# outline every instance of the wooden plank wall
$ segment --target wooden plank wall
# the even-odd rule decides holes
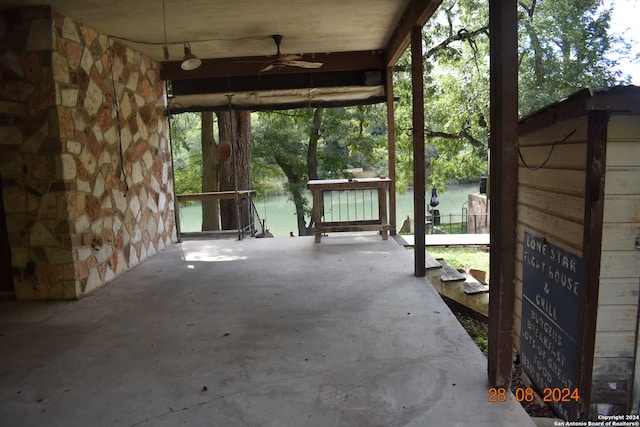
[[[640,291],[640,251],[635,249],[635,235],[640,232],[640,116],[613,114],[608,124],[605,182],[605,202],[603,220],[603,235],[601,255],[601,266],[592,389],[592,404],[596,406],[591,412],[629,413],[632,395],[638,322],[638,306]]]
[[[587,141],[587,116],[585,115],[557,123],[539,130],[519,136],[520,152],[528,168],[520,158],[518,177],[518,211],[516,260],[515,343],[516,350],[520,351],[521,316],[522,308],[522,260],[524,235],[525,231],[547,239],[555,245],[581,257],[582,252],[585,202],[585,189]],[[548,159],[545,165],[537,170],[530,170]],[[573,132],[571,136],[565,140],[566,136]]]

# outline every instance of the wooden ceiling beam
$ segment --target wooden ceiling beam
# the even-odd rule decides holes
[[[172,80],[172,92],[173,96],[200,94],[278,90],[309,88],[363,86],[380,86],[385,84],[385,74],[383,70],[366,71],[362,70],[318,73],[306,71],[306,73],[288,74],[266,74],[259,76],[244,76],[218,77],[183,80]]]
[[[389,41],[385,50],[386,54],[386,66],[391,67],[395,65],[400,57],[409,45],[411,40],[411,34],[413,26],[424,26],[440,5],[443,0],[412,0],[406,8],[400,21]]]
[[[263,56],[228,58],[204,59],[201,66],[195,70],[185,71],[180,68],[181,61],[169,61],[161,63],[160,75],[163,80],[185,80],[240,76],[256,76],[306,74],[310,72],[319,73],[341,71],[368,70],[385,70],[385,55],[383,51],[355,51],[346,52],[307,54],[303,55],[303,60],[323,63],[322,67],[317,69],[310,69],[295,67],[286,67],[280,70],[275,69],[260,74],[262,69],[275,59],[275,56]]]

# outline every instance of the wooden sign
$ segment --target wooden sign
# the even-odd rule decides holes
[[[523,255],[523,294],[521,344],[521,361],[524,369],[546,399],[566,421],[575,417],[579,398],[578,381],[578,346],[577,342],[580,328],[579,319],[580,298],[581,294],[582,262],[581,258],[525,231]]]

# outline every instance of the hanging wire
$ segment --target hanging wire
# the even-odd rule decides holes
[[[173,189],[174,211],[174,216],[176,227],[177,238],[177,242],[180,243],[181,241],[181,228],[180,211],[180,207],[176,192],[176,183],[175,170],[174,157],[172,135],[171,129],[172,127],[171,116],[172,118],[170,107],[167,107],[166,113],[167,117],[169,144],[171,159],[172,183]],[[167,87],[168,83],[165,80],[165,92],[167,91]]]
[[[163,0],[162,5],[163,23],[164,43],[163,49],[164,59],[167,60],[169,59],[169,54],[167,44],[166,20],[165,2],[164,0]]]
[[[243,232],[241,224],[240,209],[240,203],[238,187],[237,170],[236,154],[237,144],[236,140],[234,144],[234,123],[232,105],[232,100],[233,94],[227,94],[228,102],[229,113],[230,127],[230,137],[233,166],[234,182],[235,195],[236,207],[236,220],[238,231],[238,240],[243,240]]]
[[[116,122],[118,139],[119,147],[120,169],[120,179],[124,182],[125,186],[125,197],[129,190],[126,172],[124,166],[124,157],[122,147],[122,139],[120,125],[119,107],[115,79],[113,71],[114,66],[113,53],[112,55],[113,47],[112,40],[110,39],[109,55],[110,63],[111,63],[110,70],[111,77],[112,81],[113,91],[113,105],[116,115]]]
[[[547,164],[550,159],[553,152],[556,146],[565,142],[574,134],[576,133],[577,129],[573,129],[572,131],[564,136],[563,139],[553,142],[550,150],[545,160],[540,163],[539,165],[535,166],[529,166],[525,160],[522,153],[520,146],[518,142],[515,144],[518,151],[518,156],[519,154],[520,159],[526,168],[533,171],[538,170],[542,168]]]

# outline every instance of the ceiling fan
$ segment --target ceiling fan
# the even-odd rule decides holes
[[[323,64],[319,62],[314,62],[302,61],[302,55],[285,55],[280,52],[280,46],[283,36],[281,35],[273,35],[272,38],[276,45],[277,49],[276,58],[260,71],[261,73],[275,69],[281,69],[288,66],[307,68],[320,68]]]

